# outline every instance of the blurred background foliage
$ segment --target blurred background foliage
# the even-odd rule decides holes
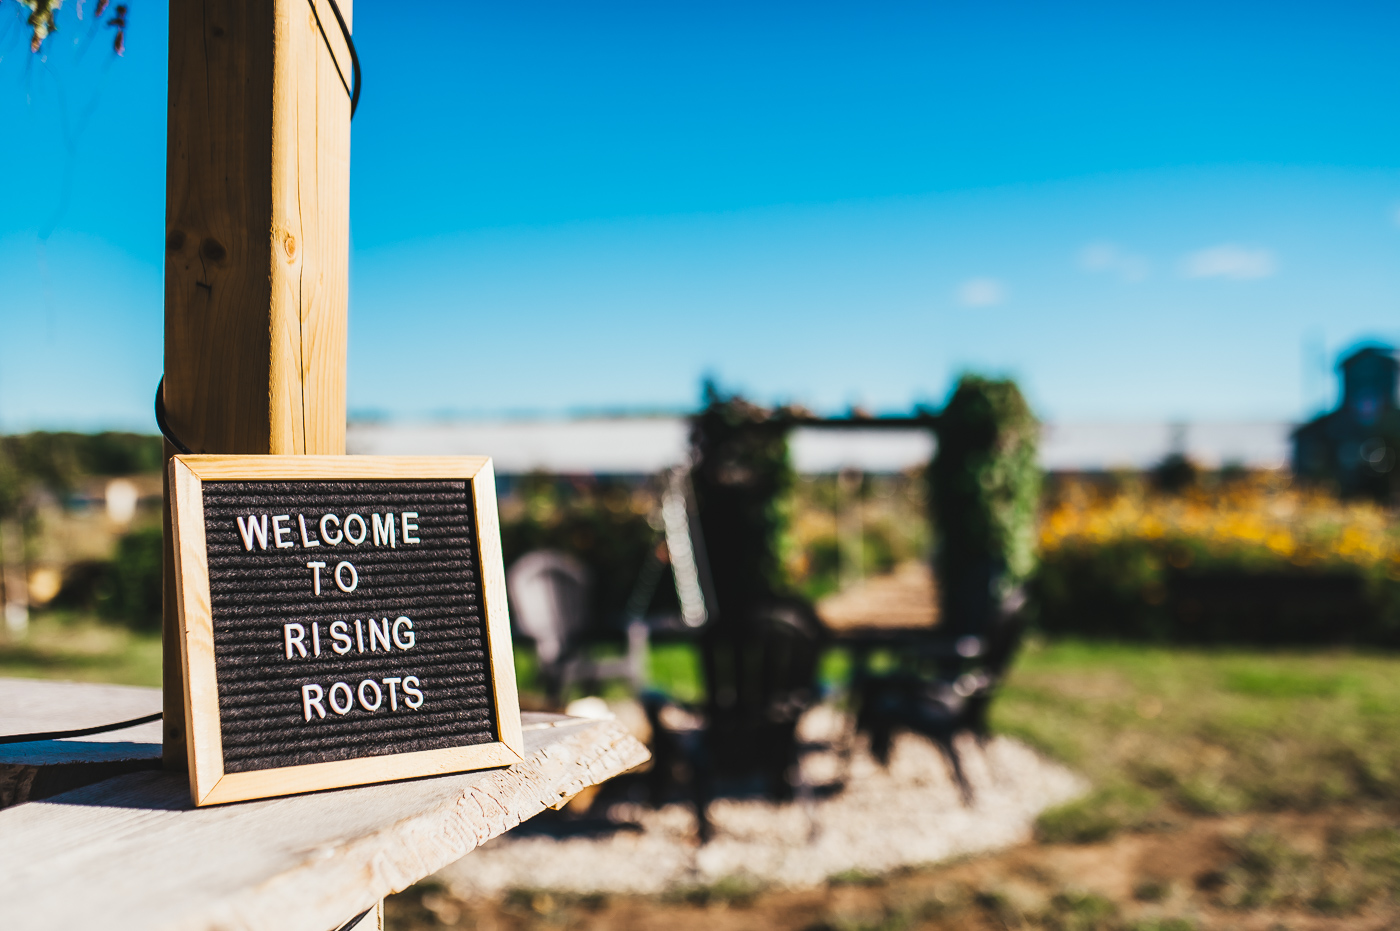
[[[840,589],[851,576],[880,576],[909,561],[934,558],[944,578],[973,556],[1003,564],[1006,580],[1028,580],[1030,617],[1045,633],[1157,642],[1258,644],[1355,643],[1393,646],[1400,641],[1400,533],[1388,507],[1365,499],[1340,500],[1318,487],[1302,485],[1281,471],[1207,470],[1179,455],[1143,472],[1050,475],[1043,481],[1034,461],[1034,419],[1012,383],[970,378],[961,381],[939,423],[941,450],[960,444],[971,467],[955,474],[933,467],[892,474],[794,475],[788,456],[784,411],[770,411],[714,391],[695,428],[708,453],[695,492],[728,501],[727,519],[743,522],[754,552],[732,556],[733,584],[798,593],[815,601]],[[61,582],[34,607],[95,615],[140,630],[158,630],[160,613],[159,438],[120,433],[36,433],[0,439],[0,531],[21,540],[29,571],[61,574]],[[501,478],[502,535],[508,564],[532,548],[556,548],[579,557],[594,573],[592,616],[604,630],[621,631],[624,610],[648,559],[666,560],[659,514],[662,478],[535,475]],[[126,523],[104,516],[104,490],[114,477],[141,477],[142,505]],[[669,574],[664,574],[648,607],[652,614],[676,610]],[[956,527],[961,545],[937,547],[934,527]],[[743,429],[753,423],[773,425],[772,431]]]
[[[1000,572],[1003,586],[1025,583],[1031,625],[1048,635],[1180,644],[1357,644],[1393,646],[1400,642],[1400,534],[1390,507],[1363,498],[1344,500],[1282,472],[1207,468],[1176,454],[1149,471],[1042,475],[1034,459],[1038,425],[1014,383],[968,376],[960,380],[938,420],[939,452],[931,467],[890,474],[794,474],[788,451],[788,430],[805,412],[795,408],[765,409],[710,386],[693,430],[700,457],[693,478],[697,497],[726,504],[711,513],[742,526],[726,538],[749,541],[747,549],[714,560],[730,586],[822,599],[861,578],[880,576],[912,562],[934,560],[941,579],[963,573],[978,559]],[[138,633],[160,630],[160,470],[164,450],[158,437],[111,433],[38,433],[0,437],[0,534],[23,545],[6,547],[7,560],[24,562],[36,615],[113,622]],[[507,564],[534,548],[558,549],[577,556],[593,571],[592,616],[604,640],[621,633],[625,611],[648,561],[666,563],[659,509],[666,482],[663,476],[567,476],[536,474],[500,478],[502,533]],[[109,502],[114,479],[135,483],[140,506],[117,521]],[[653,615],[677,610],[669,573],[664,571],[645,610]],[[661,664],[681,670],[691,661],[672,657]]]
[[[993,576],[1006,587],[1018,586],[1031,577],[1036,565],[1036,523],[1042,474],[1037,459],[1039,425],[1015,382],[966,375],[961,378],[944,410],[938,415],[938,448],[929,472],[929,498],[934,520],[944,544],[937,549],[936,561],[939,578],[950,579],[982,574],[981,564],[990,562]]]
[[[120,432],[89,434],[66,432],[36,432],[0,437],[0,487],[1,501],[19,501],[27,492],[42,489],[62,499],[71,495],[82,478],[90,476],[125,476],[143,473],[159,473],[163,465],[163,443],[160,437]]]
[[[927,515],[925,469],[892,474],[801,475],[794,484],[789,548],[786,553],[785,574],[799,593],[815,601],[840,589],[844,569],[858,568],[860,575],[879,576],[908,561],[926,559],[931,551],[932,531]],[[843,538],[843,521],[853,528]]]
[[[161,607],[160,471],[164,460],[161,438],[115,431],[95,434],[37,432],[0,437],[0,533],[5,539],[6,578],[13,580],[17,571],[26,581],[31,605],[93,614],[138,629],[159,630]],[[113,479],[121,479],[118,495],[128,502],[112,510]]]
[[[726,547],[709,547],[707,555],[721,616],[727,604],[750,604],[793,592],[796,586],[789,572],[795,558],[792,527],[796,474],[791,465],[788,438],[795,409],[781,408],[770,410],[735,395],[724,395],[712,381],[704,386],[704,407],[691,423],[691,445],[694,462],[690,475],[704,540],[726,541]]]
[[[1121,639],[1207,643],[1359,643],[1393,645],[1400,642],[1400,533],[1388,508],[1367,500],[1341,501],[1316,488],[1300,487],[1285,474],[1227,469],[1209,473],[1183,461],[1149,475],[1063,476],[1051,479],[1039,532],[1041,567],[1032,588],[1040,626],[1044,631]]]
[[[665,554],[657,512],[663,487],[655,480],[581,476],[560,476],[538,473],[511,479],[498,479],[502,529],[502,543],[507,567],[525,553],[538,549],[554,549],[573,555],[589,568],[593,579],[591,612],[594,623],[605,630],[620,632],[624,626],[623,613],[644,564],[652,552],[664,560]],[[652,609],[658,611],[672,607],[675,600],[673,589],[658,585]]]

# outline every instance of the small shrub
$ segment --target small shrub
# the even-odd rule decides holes
[[[1321,675],[1299,670],[1257,669],[1240,669],[1227,672],[1225,678],[1225,687],[1229,690],[1240,694],[1275,698],[1334,697],[1341,691],[1345,682],[1341,676],[1325,674]]]
[[[954,631],[982,632],[1002,602],[1030,578],[1036,567],[1036,521],[1040,503],[1041,473],[1037,458],[1039,425],[1015,382],[963,375],[937,422],[938,449],[927,473],[933,522],[939,541],[935,556],[944,623]]]
[[[1182,780],[1176,787],[1176,798],[1185,809],[1199,814],[1210,815],[1220,815],[1248,810],[1251,806],[1249,797],[1227,781],[1204,774]]]
[[[1313,858],[1297,850],[1277,835],[1266,832],[1252,832],[1230,842],[1229,847],[1235,861],[1220,874],[1218,898],[1223,905],[1239,909],[1253,909],[1277,906],[1297,906],[1311,898],[1309,887],[1316,868]]]
[[[659,541],[659,532],[647,522],[655,502],[654,489],[621,480],[531,474],[514,480],[509,499],[503,503],[501,533],[505,562],[508,567],[529,551],[540,549],[560,550],[580,559],[592,574],[590,615],[596,630],[617,629],[641,573]],[[640,611],[667,609],[675,595],[663,576],[653,593],[653,604],[640,606]]]
[[[163,571],[162,531],[159,526],[131,531],[120,539],[111,565],[110,588],[104,613],[124,621],[137,629],[159,629],[162,617]]]
[[[109,560],[87,560],[70,565],[65,572],[62,588],[51,604],[56,608],[95,612],[108,619],[119,621],[136,630],[159,630],[162,622],[163,572],[162,532],[158,526],[133,530],[119,540],[113,558]]]

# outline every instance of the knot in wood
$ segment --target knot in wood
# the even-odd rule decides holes
[[[224,246],[219,242],[211,237],[203,240],[200,247],[201,256],[210,261],[217,262],[221,262],[227,257],[227,252]]]

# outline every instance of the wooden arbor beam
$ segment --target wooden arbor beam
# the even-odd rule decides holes
[[[329,0],[172,0],[170,5],[165,312],[165,400],[170,428],[195,452],[254,454],[344,454],[349,192],[351,54]],[[168,508],[166,509],[164,757],[169,768],[185,767],[183,711]],[[340,10],[349,28],[352,0],[340,0]]]

